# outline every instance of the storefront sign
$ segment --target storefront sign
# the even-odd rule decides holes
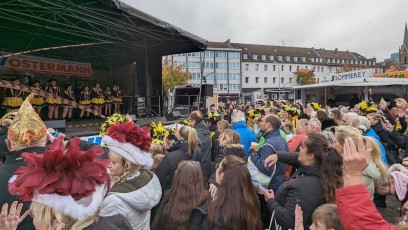
[[[38,73],[50,74],[57,75],[80,76],[92,76],[92,67],[90,63],[85,63],[45,58],[27,55],[19,55],[17,56],[6,57],[0,59],[0,68],[19,70]]]
[[[365,78],[370,77],[372,77],[374,73],[374,70],[372,69],[363,69],[361,70],[353,71],[341,73],[336,74],[322,77],[320,77],[319,82],[319,83],[332,82],[356,82],[360,81]]]
[[[379,74],[374,75],[374,77],[383,78],[408,78],[408,71],[398,71],[394,72],[391,72]]]

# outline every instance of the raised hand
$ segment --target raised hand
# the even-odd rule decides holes
[[[296,204],[295,213],[295,226],[294,230],[304,230],[303,219],[303,212],[299,204]]]
[[[360,136],[358,139],[358,145],[357,149],[356,147],[352,139],[353,138],[347,138],[345,141],[343,153],[344,173],[347,174],[355,176],[357,175],[361,175],[365,168],[369,165],[370,161],[371,153],[372,149],[368,149],[364,144],[363,139],[364,138]]]
[[[6,202],[2,207],[0,218],[0,229],[5,230],[13,230],[17,229],[17,227],[26,217],[29,213],[28,209],[21,217],[20,215],[23,205],[21,202],[19,205],[17,201],[16,201],[12,203],[9,213],[8,210],[8,205]]]

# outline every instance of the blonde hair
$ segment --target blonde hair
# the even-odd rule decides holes
[[[337,126],[335,130],[335,135],[336,141],[340,144],[342,149],[341,152],[342,154],[344,144],[347,137],[348,139],[348,137],[352,138],[353,142],[357,145],[358,141],[358,137],[361,136],[361,132],[357,129],[356,128],[347,126],[348,127],[342,126]]]
[[[370,137],[364,136],[363,138],[365,139],[367,144],[367,148],[371,148],[372,149],[371,153],[371,157],[376,165],[380,171],[381,177],[382,180],[386,180],[389,174],[388,175],[388,171],[386,167],[381,160],[381,151],[377,143],[374,139]]]
[[[155,165],[159,166],[160,164],[163,160],[165,156],[164,154],[157,154],[156,156],[155,154],[153,161],[154,159],[154,165]]]
[[[117,181],[118,182],[123,182],[127,179],[126,178],[133,176],[140,170],[141,166],[133,163],[123,157],[122,156],[111,151],[109,153],[109,158],[112,162],[113,161],[123,164],[121,165],[124,166],[125,170],[123,174],[121,175]]]
[[[156,143],[152,143],[150,149],[150,151],[149,151],[152,155],[153,157],[160,154],[163,154],[164,150],[163,151],[163,146],[160,144]]]
[[[228,129],[230,127],[230,123],[229,122],[225,120],[220,120],[222,121],[218,121],[217,124],[217,128],[223,131],[224,130]]]
[[[182,138],[188,142],[188,148],[187,152],[189,156],[195,151],[198,146],[199,142],[199,141],[196,130],[193,128],[189,126],[181,126],[183,127],[179,128],[179,133]]]
[[[236,145],[240,144],[241,140],[241,139],[238,133],[233,130],[229,129],[225,129],[227,130],[224,130],[223,135],[226,140],[228,146],[232,145]]]
[[[84,229],[88,227],[97,221],[98,217],[99,210],[92,216],[80,221],[75,219],[55,210],[50,207],[40,203],[33,201],[30,206],[30,210],[34,215],[37,218],[48,226],[52,226],[52,223],[55,218],[58,222],[58,226],[57,224],[56,230],[70,230],[68,229],[80,230]]]
[[[312,215],[312,221],[314,222],[318,222],[323,223],[326,227],[328,229],[343,230],[343,227],[341,223],[338,211],[337,206],[336,204],[324,204],[316,208]]]

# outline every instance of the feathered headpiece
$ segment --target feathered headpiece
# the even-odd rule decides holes
[[[142,128],[132,122],[127,122],[121,123],[119,122],[110,126],[107,130],[107,134],[103,136],[102,141],[111,151],[120,155],[131,162],[138,165],[142,166],[151,167],[153,163],[153,159],[149,151],[152,140],[149,134],[150,130],[148,127]]]
[[[15,194],[23,201],[35,201],[50,207],[75,219],[82,220],[94,215],[98,210],[101,204],[107,188],[105,185],[109,182],[109,176],[107,170],[108,160],[98,159],[104,152],[101,146],[94,146],[86,151],[81,151],[79,146],[80,138],[74,138],[67,149],[62,139],[58,138],[51,144],[50,149],[41,154],[24,152],[22,155],[28,166],[22,166],[17,169],[14,176],[10,180],[9,188],[10,194]]]

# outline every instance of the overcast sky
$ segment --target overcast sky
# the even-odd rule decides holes
[[[285,46],[306,47],[346,50],[357,52],[369,58],[375,56],[379,62],[396,52],[403,41],[403,35],[405,24],[408,19],[408,0],[289,0],[207,0],[203,1],[187,0],[120,0],[140,10],[210,41],[223,42],[230,38],[231,42],[272,45],[282,45],[282,39]]]

